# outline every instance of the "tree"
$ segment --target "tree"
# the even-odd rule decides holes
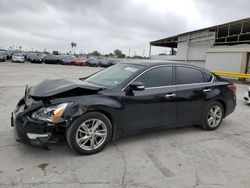
[[[176,50],[173,48],[171,48],[171,50],[169,54],[170,55],[176,55],[177,54],[177,50]]]
[[[114,57],[114,54],[113,53],[109,53],[108,56],[110,57]]]
[[[92,52],[86,55],[93,56],[101,56],[101,54],[97,51],[96,50]]]
[[[125,54],[123,54],[121,50],[117,49],[114,50],[114,55],[119,58],[125,58],[126,57]]]
[[[74,51],[74,55],[75,53],[75,48],[77,45],[77,43],[73,42],[71,42],[72,52]]]

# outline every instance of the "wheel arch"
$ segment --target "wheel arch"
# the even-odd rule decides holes
[[[222,107],[223,105],[223,109],[224,113],[223,116],[224,118],[226,113],[227,107],[226,109],[226,104],[223,100],[219,99],[214,100],[216,101],[220,103],[221,103]]]
[[[112,139],[113,140],[114,140],[116,128],[114,121],[114,119],[112,115],[110,115],[112,114],[104,110],[98,109],[92,109],[94,110],[90,110],[83,114],[82,115],[92,112],[98,112],[106,116],[110,122],[112,127],[112,137],[111,135]]]

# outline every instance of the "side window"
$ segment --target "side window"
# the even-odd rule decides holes
[[[206,72],[204,72],[206,82],[211,82],[213,78],[212,74],[210,74]]]
[[[168,66],[170,67],[161,67],[155,68],[151,70],[150,70],[142,75],[133,82],[141,82],[145,85],[146,89],[148,87],[154,87],[165,86],[172,85],[173,70],[172,67]]]
[[[200,83],[204,82],[204,77],[201,71],[193,68],[185,67],[178,67],[177,65],[176,70],[177,77],[176,81],[177,79],[177,84],[185,84]]]

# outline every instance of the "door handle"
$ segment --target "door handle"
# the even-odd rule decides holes
[[[208,92],[212,90],[209,88],[205,89],[203,89],[203,92]]]
[[[172,93],[168,93],[170,94],[166,94],[165,97],[166,98],[176,97],[176,94]]]

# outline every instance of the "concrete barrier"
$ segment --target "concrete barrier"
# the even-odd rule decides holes
[[[220,76],[230,77],[237,78],[250,78],[250,74],[236,73],[230,72],[226,72],[214,71],[213,73]]]

